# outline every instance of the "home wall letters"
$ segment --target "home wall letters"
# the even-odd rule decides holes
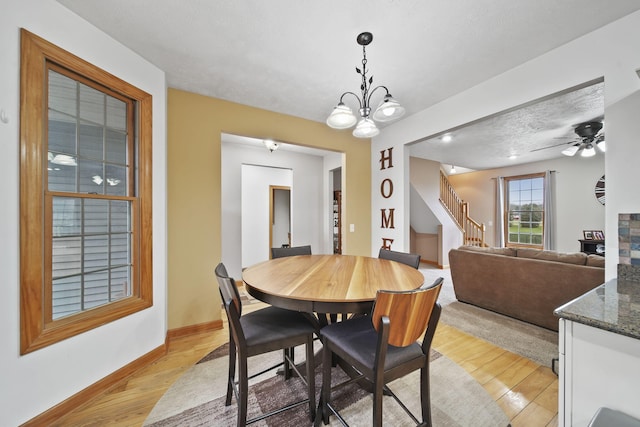
[[[381,229],[394,229],[394,216],[395,208],[381,208]],[[389,168],[393,168],[393,147],[380,151],[380,170],[385,170]],[[381,181],[380,188],[380,194],[385,199],[389,199],[393,194],[394,189],[393,182],[390,178],[385,178]],[[382,237],[382,248],[390,250],[394,239]]]

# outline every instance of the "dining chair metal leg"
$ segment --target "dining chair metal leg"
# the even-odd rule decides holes
[[[239,401],[237,398],[238,410],[237,426],[242,427],[246,426],[247,413],[248,401],[248,374],[247,359],[241,353],[238,361],[239,367],[239,397]]]
[[[421,393],[421,402],[422,412],[423,426],[428,427],[432,426],[431,410],[430,387],[430,382],[429,363],[426,366],[422,368],[420,373]]]
[[[229,358],[228,356],[229,364],[228,371],[227,390],[225,404],[226,407],[231,405],[233,391],[234,391],[233,385],[235,380],[236,356],[236,347],[234,343],[231,338],[229,349]]]
[[[313,336],[309,336],[306,347],[306,369],[307,383],[309,392],[309,408],[310,418],[313,423],[316,416],[315,384],[315,363],[310,363],[315,359],[313,342],[314,342]]]
[[[286,362],[288,357],[289,358],[293,360],[293,349],[289,348],[285,348],[284,350],[283,348],[283,356],[284,364],[282,369],[284,378],[286,380],[290,379],[292,375],[292,371],[290,365]]]
[[[329,411],[327,402],[330,402],[331,382],[331,369],[333,356],[331,351],[330,351],[325,347],[322,353],[322,376],[321,401],[321,413],[316,416],[322,416],[322,420],[325,425],[329,424]]]
[[[383,388],[383,380],[377,379],[374,384],[373,403],[373,427],[382,427],[382,410]]]

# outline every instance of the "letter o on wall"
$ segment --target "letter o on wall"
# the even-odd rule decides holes
[[[388,177],[381,182],[380,191],[381,194],[383,198],[390,198],[393,193],[393,183]]]

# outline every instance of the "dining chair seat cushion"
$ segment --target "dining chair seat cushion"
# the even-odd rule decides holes
[[[240,319],[246,342],[248,348],[256,347],[260,347],[263,352],[272,347],[273,350],[282,349],[290,339],[293,342],[300,341],[300,338],[316,331],[311,322],[300,312],[273,307],[267,307],[253,312],[243,314]]]
[[[347,355],[357,361],[362,366],[374,367],[378,334],[371,322],[371,316],[361,316],[345,322],[334,323],[322,328],[321,333],[324,338],[330,340],[332,351],[342,357]],[[406,364],[413,360],[419,365],[424,363],[425,356],[420,346],[417,342],[404,347],[388,346],[384,367],[385,372],[391,370],[395,367]]]

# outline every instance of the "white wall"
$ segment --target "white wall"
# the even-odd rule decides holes
[[[624,212],[640,212],[640,198],[632,188],[637,179],[637,160],[640,156],[640,145],[637,141],[640,130],[640,81],[636,72],[640,67],[640,12],[636,12],[485,82],[385,128],[372,142],[372,197],[372,215],[379,215],[379,207],[384,202],[377,191],[380,181],[389,171],[380,171],[376,163],[378,152],[389,147],[396,147],[398,151],[406,144],[560,91],[603,76],[605,83],[605,112],[607,131],[607,154],[605,160],[605,168],[607,187],[607,202],[605,209],[607,245],[606,262],[606,278],[615,277],[618,260],[617,231],[617,214]],[[408,212],[409,199],[400,191],[398,197],[392,201],[397,210]],[[378,246],[381,234],[373,220],[372,246]],[[598,52],[597,58],[584,52]],[[400,180],[395,185],[402,185]],[[408,186],[406,178],[403,183]]]
[[[282,186],[291,188],[291,197],[295,194],[296,190],[293,185],[293,170],[289,169],[243,164],[241,168],[241,235],[242,269],[269,259],[270,255],[269,233],[270,225],[270,186]],[[292,229],[294,220],[292,217]],[[294,237],[292,234],[292,242]]]
[[[0,399],[3,408],[0,412],[0,426],[20,425],[164,343],[166,330],[166,118],[166,86],[163,72],[101,32],[53,0],[25,0],[4,2],[0,16],[0,107],[6,114],[9,123],[0,122],[0,141],[4,160],[0,172],[0,268],[3,296],[0,300],[0,373]],[[22,27],[151,94],[153,99],[153,307],[119,320],[23,356],[19,354],[19,128],[20,48],[19,31]]]
[[[441,234],[437,257],[438,266],[449,266],[448,253],[450,249],[459,247],[462,243],[462,234],[458,226],[447,211],[442,205],[439,200],[440,182],[440,163],[423,159],[411,157],[408,166],[410,173],[410,182],[422,199],[429,205],[432,212],[437,218],[440,225]]]
[[[272,153],[263,147],[255,147],[225,141],[223,136],[222,145],[222,212],[221,216],[222,260],[232,277],[241,278],[242,268],[249,265],[241,265],[243,255],[242,232],[242,216],[252,214],[252,210],[242,207],[241,169],[243,164],[247,164],[288,169],[292,171],[291,197],[292,225],[292,246],[311,244],[313,253],[331,253],[331,232],[329,226],[329,213],[332,205],[328,182],[329,173],[323,157],[279,150]],[[251,258],[257,262],[268,259],[268,234],[264,241],[267,251],[262,258]],[[329,159],[340,154],[330,153]],[[327,162],[335,166],[335,159]],[[264,212],[268,215],[268,206]]]
[[[382,140],[378,137],[372,141],[372,154],[371,158],[372,176],[372,194],[371,199],[372,209],[371,234],[372,238],[371,251],[371,256],[377,257],[385,238],[391,240],[391,250],[410,252],[410,216],[409,203],[410,199],[409,158],[409,149],[395,140]],[[394,216],[394,227],[382,228],[382,210],[388,215],[389,209],[395,209]],[[385,182],[383,190],[381,188],[385,180],[389,180],[393,185],[393,191],[389,191],[391,187]],[[386,198],[382,196],[382,191],[390,194]],[[383,157],[387,158],[391,156],[391,160],[380,161]],[[384,135],[387,129],[380,134]]]
[[[427,234],[438,234],[438,229],[441,224],[425,201],[412,184],[410,190],[410,225],[416,233]]]

